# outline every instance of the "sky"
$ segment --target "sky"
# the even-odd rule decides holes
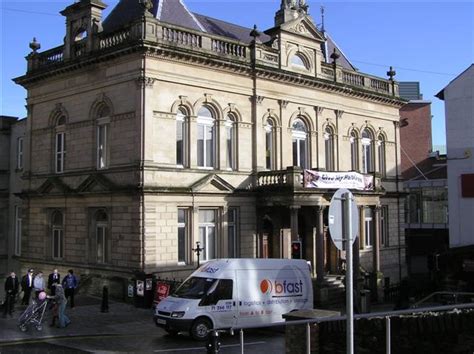
[[[390,65],[397,73],[395,79],[399,81],[419,81],[424,99],[432,102],[433,145],[445,145],[444,103],[434,96],[452,80],[474,62],[474,0],[454,1],[416,1],[402,0],[397,2],[380,0],[371,2],[354,0],[340,1],[325,0],[321,1],[307,1],[310,13],[316,24],[321,25],[320,7],[325,7],[325,29],[359,71],[385,78]],[[29,44],[34,36],[41,45],[39,52],[61,45],[65,32],[65,19],[58,13],[75,0],[52,0],[46,1],[0,0],[0,27],[1,106],[0,115],[16,116],[21,118],[26,116],[25,103],[26,91],[11,80],[26,73],[26,62],[24,58],[30,51]],[[251,28],[255,23],[260,31],[273,27],[275,14],[280,4],[280,0],[182,0],[191,11]],[[105,17],[119,0],[102,0],[110,6],[105,10]]]

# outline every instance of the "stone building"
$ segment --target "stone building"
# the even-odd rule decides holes
[[[16,195],[22,192],[22,184],[21,175],[23,171],[24,159],[24,136],[26,124],[26,120],[19,120],[15,117],[4,116],[0,116],[0,277],[4,278],[11,270],[15,270],[19,268],[18,257],[21,253],[21,246],[20,237],[22,230],[22,200]],[[0,290],[1,295],[3,292],[3,286]]]
[[[37,40],[32,41],[27,73],[15,81],[27,89],[28,117],[25,156],[27,183],[22,195],[25,207],[21,260],[27,265],[75,267],[81,273],[128,277],[134,270],[184,277],[195,268],[196,256],[193,251],[198,240],[203,250],[201,261],[225,257],[289,257],[291,240],[302,240],[303,257],[311,261],[315,276],[322,280],[327,273],[341,272],[343,256],[332,244],[327,232],[327,207],[339,180],[350,179],[369,183],[353,191],[360,209],[360,231],[355,258],[365,270],[397,280],[405,274],[405,251],[403,230],[399,227],[404,204],[399,193],[399,109],[403,104],[391,69],[388,80],[357,72],[325,32],[308,16],[305,1],[283,1],[275,16],[275,27],[261,32],[190,12],[181,0],[121,0],[103,21],[102,10],[107,6],[99,0],[80,0],[60,12],[67,19],[64,44],[39,53]],[[334,185],[318,186],[318,179]]]

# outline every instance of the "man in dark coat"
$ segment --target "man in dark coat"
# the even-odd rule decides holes
[[[32,288],[33,290],[34,271],[33,269],[29,269],[27,273],[22,279],[21,284],[24,295],[22,301],[22,305],[29,305],[29,303],[31,296]]]
[[[54,296],[55,294],[56,286],[54,286],[52,285],[59,284],[60,284],[60,274],[59,274],[57,269],[55,269],[54,268],[53,273],[49,274],[48,279],[47,287],[49,290],[51,295]]]
[[[10,274],[10,276],[6,278],[5,285],[5,292],[6,296],[5,299],[4,312],[3,316],[6,317],[8,312],[11,318],[14,310],[14,306],[15,298],[18,292],[19,288],[19,282],[17,277],[13,270]]]

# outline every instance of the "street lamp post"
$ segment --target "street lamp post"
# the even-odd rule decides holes
[[[197,268],[199,268],[200,264],[200,255],[204,249],[200,247],[200,242],[198,241],[196,241],[196,248],[193,248],[192,251],[194,251],[196,253],[197,257]]]

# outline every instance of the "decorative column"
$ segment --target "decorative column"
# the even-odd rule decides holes
[[[316,246],[316,265],[317,283],[323,283],[325,279],[324,264],[324,256],[325,258],[324,249],[324,227],[323,214],[325,207],[323,206],[317,206],[316,212],[317,222]]]
[[[298,240],[299,239],[298,230],[298,212],[300,208],[300,206],[298,206],[292,205],[294,206],[290,206],[290,208],[291,216],[290,214],[291,220],[291,240],[294,241]]]

